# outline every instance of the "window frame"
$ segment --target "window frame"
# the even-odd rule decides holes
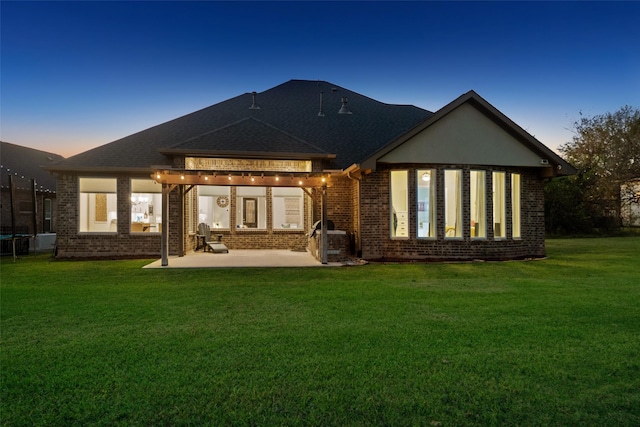
[[[271,187],[271,229],[278,232],[304,232],[304,212],[305,192],[299,187]],[[298,210],[297,214],[299,217],[299,222],[295,223],[292,222],[288,223],[277,220],[284,216],[284,220],[294,212],[287,214],[286,203],[284,199],[288,198],[292,199],[295,198],[299,200]],[[281,200],[283,204],[284,214],[276,213],[276,209],[280,208]],[[297,193],[298,194],[285,194],[289,191]],[[281,192],[284,194],[277,194]],[[284,227],[286,223],[288,226]]]
[[[469,175],[469,214],[470,236],[471,240],[479,240],[487,238],[487,193],[486,189],[487,175],[487,170],[471,169]],[[481,213],[482,217],[480,218],[475,218],[474,211],[474,200],[480,195],[480,203],[476,200],[476,205],[480,204],[482,206],[476,206],[476,213]],[[482,180],[479,180],[478,177],[473,178],[475,174],[482,174]],[[472,185],[475,179],[476,192],[474,193]],[[478,229],[482,234],[478,236]],[[479,223],[481,227],[477,227]]]
[[[464,226],[463,222],[462,201],[462,190],[463,188],[462,169],[444,169],[444,181],[443,185],[444,197],[444,229],[445,227],[444,237],[446,240],[461,239],[463,238],[463,230]],[[453,184],[452,188],[455,189],[453,205],[455,212],[454,214],[455,218],[453,227],[448,224],[448,218],[450,215],[449,209],[451,205],[449,202],[451,197],[447,194],[449,186],[448,182],[452,175],[452,173],[456,173],[453,176],[457,180]],[[453,229],[453,236],[448,236],[451,227]]]
[[[197,224],[204,223],[208,224],[212,230],[231,230],[231,224],[232,207],[231,198],[231,186],[219,185],[199,185],[197,201],[198,211]],[[207,212],[202,212],[202,205],[205,198],[211,198],[212,211],[210,213],[207,205]],[[218,217],[217,213],[221,213],[227,217],[215,222]],[[211,221],[207,221],[210,214],[212,217]],[[208,217],[203,218],[204,214]],[[224,210],[223,212],[219,212],[219,210]],[[213,189],[213,191],[208,190]]]
[[[416,239],[428,239],[433,240],[437,238],[437,222],[438,218],[437,211],[437,170],[433,168],[428,168],[426,169],[416,169],[416,193],[415,198],[416,202],[415,206],[416,212]],[[425,187],[420,185],[423,180],[423,176],[427,173],[429,173],[428,207],[420,205],[426,201],[419,198],[420,189]],[[426,212],[426,216],[428,220],[429,226],[426,236],[421,236],[423,229],[420,225],[424,223],[420,212]]]
[[[389,173],[389,235],[391,239],[407,240],[410,236],[409,225],[409,172],[406,168],[399,170],[391,170]],[[394,193],[398,191],[404,191],[404,197],[401,195],[395,198]],[[394,176],[397,176],[398,184],[394,184]],[[399,208],[397,211],[393,202],[397,202]],[[398,230],[404,233],[404,235],[398,235]],[[398,187],[394,192],[394,186]]]
[[[78,202],[77,209],[78,215],[77,222],[79,234],[116,234],[118,226],[118,178],[110,176],[78,176]],[[96,220],[98,206],[96,196],[100,194],[105,194],[105,220]],[[89,225],[91,218],[91,201],[93,195],[93,208],[94,224],[106,224],[98,228],[104,228],[93,230]],[[109,183],[108,189],[100,189],[100,184]],[[96,189],[99,191],[83,191],[83,185],[92,190]],[[86,205],[87,213],[83,214],[83,205]],[[87,225],[83,227],[83,220],[86,220]],[[110,206],[114,210],[109,210]],[[86,201],[82,200],[86,197]]]
[[[506,172],[502,171],[492,171],[492,196],[493,214],[492,219],[493,233],[494,240],[503,240],[507,238],[506,209]],[[501,226],[499,235],[496,234],[496,224],[500,224]],[[496,214],[498,213],[496,207],[499,200],[499,206],[498,206],[500,215],[499,219]],[[501,186],[497,188],[498,183],[496,177],[501,177],[499,185]],[[496,222],[496,218],[501,220],[501,222]]]
[[[511,173],[511,198],[512,220],[512,238],[517,240],[522,238],[522,217],[521,210],[522,180],[521,173]]]
[[[164,221],[162,217],[162,185],[156,183],[151,179],[131,177],[130,180],[129,213],[129,233],[134,234],[149,233],[154,234],[161,233],[162,225]],[[140,221],[134,221],[133,216],[138,214],[133,212],[134,206],[134,197],[144,197],[147,196],[151,199],[142,203],[146,204],[139,209],[146,209],[140,215]],[[140,224],[141,230],[134,230],[134,224]],[[149,224],[145,229],[145,224]],[[157,218],[160,218],[159,223]],[[145,219],[149,222],[144,221]]]
[[[268,208],[268,187],[264,186],[238,186],[236,189],[236,230],[242,232],[263,232],[268,230]],[[245,213],[244,208],[244,198],[249,199],[256,199],[256,228],[245,227],[244,220]],[[262,194],[242,194],[243,191],[248,189],[261,189],[263,190]]]

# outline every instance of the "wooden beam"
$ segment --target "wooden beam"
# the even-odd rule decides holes
[[[231,186],[258,186],[281,187],[321,187],[324,185],[331,186],[331,177],[327,176],[285,175],[274,176],[248,175],[219,175],[191,174],[187,173],[183,174],[175,173],[165,174],[161,173],[159,174],[153,173],[150,177],[157,182],[163,184],[186,185],[208,185]]]

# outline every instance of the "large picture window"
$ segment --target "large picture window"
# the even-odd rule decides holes
[[[444,176],[445,204],[445,238],[458,238],[462,237],[462,204],[461,200],[462,176],[462,170],[445,170]]]
[[[288,230],[303,229],[304,205],[303,191],[299,188],[286,188],[274,187],[272,190],[272,214],[273,222],[272,226],[274,230]]]
[[[515,174],[511,174],[511,191],[512,199],[511,197],[512,207],[512,238],[521,238],[521,179],[520,174],[513,173]]]
[[[390,187],[391,217],[390,219],[391,237],[409,237],[408,218],[409,218],[408,209],[408,172],[406,171],[391,171],[390,176]]]
[[[81,177],[79,180],[79,232],[117,232],[117,178],[85,178]]]
[[[417,193],[417,238],[436,238],[436,177],[435,170],[417,170],[417,179],[416,183]]]
[[[470,232],[471,238],[486,238],[486,172],[472,170],[470,173]]]
[[[208,225],[213,229],[230,229],[230,186],[198,186],[198,223],[204,223]]]
[[[244,229],[266,229],[266,211],[267,207],[266,200],[266,187],[237,187],[236,192],[236,216],[237,228]]]
[[[131,179],[131,198],[130,196],[131,207],[130,215],[131,219],[131,232],[161,232],[162,228],[162,186],[149,179]]]
[[[505,172],[493,172],[493,216],[494,238],[502,238],[506,237],[506,224],[505,201]]]

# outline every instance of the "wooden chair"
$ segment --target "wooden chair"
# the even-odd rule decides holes
[[[196,245],[196,251],[202,247],[205,252],[209,247],[208,243],[211,243],[210,237],[211,235],[210,226],[205,223],[200,223],[198,226],[198,231],[196,237],[197,240]]]

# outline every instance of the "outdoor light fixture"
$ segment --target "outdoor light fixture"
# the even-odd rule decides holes
[[[181,179],[184,180],[185,179],[184,175],[181,175]]]
[[[208,176],[206,176],[204,178],[206,182],[208,180]]]
[[[279,181],[279,178],[276,174],[275,179],[277,181]]]

